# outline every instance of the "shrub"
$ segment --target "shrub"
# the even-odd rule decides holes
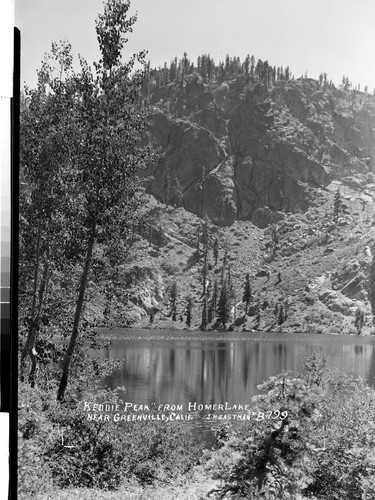
[[[21,398],[24,409],[20,416],[20,436],[19,440],[20,466],[19,472],[20,484],[19,493],[24,494],[25,499],[31,498],[37,493],[54,485],[60,488],[79,487],[114,489],[118,487],[125,478],[135,477],[142,483],[151,483],[155,480],[170,480],[188,471],[197,461],[201,453],[200,445],[193,442],[188,425],[181,426],[180,422],[149,421],[135,422],[89,421],[81,403],[72,398],[64,403],[55,403],[55,392],[46,394],[39,390],[26,390],[28,399],[26,412],[24,394]],[[115,403],[122,405],[118,392],[103,389],[94,396],[86,396],[85,401]],[[48,405],[42,403],[47,397]]]
[[[261,421],[252,421],[236,434],[219,450],[213,456],[212,461],[208,465],[209,470],[214,471],[216,476],[220,475],[224,480],[224,486],[218,490],[219,498],[237,494],[241,498],[257,498],[256,495],[265,494],[266,498],[278,500],[289,499],[309,485],[312,480],[311,473],[311,464],[305,460],[305,449],[316,444],[307,429],[314,430],[317,426],[321,417],[318,409],[322,389],[317,386],[310,388],[304,379],[285,373],[270,379],[258,388],[266,394],[253,398],[253,412],[266,414],[267,411],[288,412],[285,419],[265,419]]]
[[[273,377],[258,388],[266,393],[253,398],[253,412],[264,412],[268,410],[288,411],[287,417],[282,420],[264,419],[260,421],[251,421],[241,429],[231,433],[229,439],[216,451],[212,452],[206,467],[214,477],[223,479],[225,484],[216,491],[218,498],[240,498],[276,500],[291,500],[297,498],[313,498],[317,500],[359,500],[375,498],[375,390],[348,376],[335,380],[323,381],[325,359],[317,352],[313,352],[306,361],[305,374],[286,373]]]
[[[180,271],[179,265],[176,264],[172,262],[166,261],[164,261],[161,266],[162,268],[167,274],[172,276],[176,274]]]
[[[51,427],[43,412],[53,404],[53,398],[48,396],[38,388],[32,389],[29,384],[19,382],[18,440],[18,498],[27,500],[39,493],[47,492],[52,486],[52,477],[45,456],[45,445]]]

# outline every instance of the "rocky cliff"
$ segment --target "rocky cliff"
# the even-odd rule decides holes
[[[179,85],[174,82],[163,88],[156,89],[150,96],[154,122],[153,139],[163,152],[160,160],[148,174],[154,175],[148,191],[161,201],[181,206],[202,218],[206,215],[216,225],[230,225],[236,220],[249,220],[263,228],[269,223],[267,207],[272,211],[303,213],[307,211],[319,188],[325,189],[334,180],[348,184],[367,180],[365,175],[374,170],[375,144],[375,97],[356,91],[346,91],[323,85],[312,79],[303,79],[275,82],[270,88],[261,83],[248,83],[244,77],[216,83],[205,83],[199,74],[191,74]]]
[[[238,330],[273,330],[334,333],[371,333],[373,326],[367,290],[371,261],[375,248],[374,204],[375,200],[375,97],[358,91],[341,89],[309,79],[278,81],[269,86],[242,78],[228,78],[216,83],[206,83],[198,74],[191,74],[181,82],[153,88],[148,97],[153,116],[152,142],[160,148],[160,160],[146,172],[148,193],[142,222],[137,229],[128,259],[118,270],[117,303],[107,305],[107,311],[119,310],[125,322],[147,327],[152,316],[156,327],[186,328],[186,298],[190,295],[193,305],[191,328],[200,328],[204,301],[201,269],[207,264],[207,284],[211,291],[215,280],[220,284],[223,269],[230,270],[233,287],[229,327]],[[244,280],[248,272],[250,276],[252,295],[248,314],[242,300]],[[171,320],[170,286],[175,282],[177,286],[177,322]],[[206,264],[202,250],[204,226],[208,227],[208,251]],[[334,212],[334,200],[339,190],[340,196],[338,211]],[[363,325],[358,330],[358,311],[364,314]],[[213,246],[218,241],[218,259],[214,255]],[[208,327],[215,327],[215,320]]]

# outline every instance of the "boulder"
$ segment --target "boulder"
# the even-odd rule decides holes
[[[353,313],[350,309],[354,305],[352,301],[341,293],[333,290],[324,290],[319,293],[319,300],[328,307],[331,311],[340,313],[347,316],[351,315]]]

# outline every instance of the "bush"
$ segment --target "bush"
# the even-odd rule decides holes
[[[161,266],[164,271],[169,275],[172,276],[176,274],[180,271],[180,266],[172,262],[166,261],[164,261]]]
[[[27,384],[19,382],[18,440],[18,498],[28,500],[37,494],[45,492],[52,488],[52,477],[45,456],[45,444],[48,438],[50,430],[50,425],[48,421],[45,417],[44,412],[53,404],[53,400],[38,388],[33,389]]]
[[[155,480],[170,480],[188,471],[197,461],[201,453],[200,446],[193,442],[187,425],[182,426],[179,422],[148,421],[136,422],[88,421],[87,413],[83,411],[83,403],[72,398],[64,403],[55,403],[55,391],[47,394],[40,390],[30,389],[25,386],[25,394],[20,390],[20,400],[23,410],[20,414],[20,425],[19,448],[20,458],[19,473],[20,483],[19,492],[29,499],[44,488],[56,486],[60,488],[79,487],[114,489],[118,487],[125,478],[135,477],[142,483],[151,483]],[[94,396],[86,396],[86,401],[114,403],[122,404],[117,391],[102,390]]]
[[[323,374],[325,361],[314,351],[306,362],[306,374],[285,373],[271,378],[258,388],[265,393],[254,398],[252,411],[264,413],[268,410],[288,411],[288,416],[282,420],[274,419],[253,420],[236,432],[232,431],[230,436],[217,451],[212,452],[206,466],[213,476],[224,480],[224,485],[216,491],[218,498],[240,498],[276,500],[287,500],[308,498],[318,500],[359,500],[375,498],[375,395],[375,390],[352,378],[341,376],[339,380],[323,381]]]

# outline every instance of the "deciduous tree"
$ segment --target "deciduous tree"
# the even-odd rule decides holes
[[[127,33],[132,31],[132,27],[136,20],[136,16],[127,16],[130,4],[128,0],[108,0],[104,8],[104,13],[99,15],[96,24],[96,33],[102,58],[95,65],[95,75],[87,64],[81,58],[81,71],[65,84],[74,84],[75,104],[71,118],[77,125],[79,131],[74,166],[74,180],[71,184],[72,193],[80,209],[76,216],[77,221],[80,225],[81,243],[83,250],[82,265],[72,331],[65,357],[57,396],[58,400],[63,400],[67,386],[71,361],[76,347],[79,334],[79,328],[94,248],[97,243],[105,243],[113,238],[121,238],[127,233],[129,222],[137,205],[138,184],[135,175],[137,169],[144,167],[152,160],[152,149],[140,145],[140,140],[149,127],[147,110],[136,107],[136,102],[141,91],[144,78],[143,72],[133,70],[137,62],[144,64],[144,52],[135,55],[126,63],[122,63],[121,56]]]

